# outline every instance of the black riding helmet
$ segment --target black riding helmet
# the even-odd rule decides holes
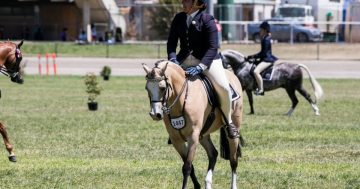
[[[198,6],[205,5],[199,10],[205,10],[207,8],[208,0],[194,0],[194,5],[197,5],[195,4],[200,5]]]
[[[260,25],[259,28],[261,28],[267,31],[268,32],[270,32],[270,26],[268,22],[267,21],[263,21]]]

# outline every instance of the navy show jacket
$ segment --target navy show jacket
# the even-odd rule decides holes
[[[218,31],[216,26],[214,17],[200,10],[195,16],[192,21],[189,27],[186,25],[187,15],[184,11],[176,14],[172,22],[169,34],[167,43],[167,47],[168,59],[176,58],[180,63],[184,61],[188,55],[192,54],[196,58],[200,60],[201,62],[207,66],[210,66],[213,60],[220,58],[218,51],[219,44],[218,43]],[[179,38],[180,40],[180,51],[176,55],[176,50]]]
[[[268,34],[264,36],[261,41],[261,51],[257,54],[250,56],[253,57],[256,59],[261,59],[258,62],[258,63],[263,62],[269,62],[274,63],[274,62],[279,59],[273,55],[272,56],[271,40],[271,36]]]

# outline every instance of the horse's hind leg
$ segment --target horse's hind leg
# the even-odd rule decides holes
[[[240,148],[239,144],[239,140],[238,138],[234,139],[230,139],[228,138],[230,150],[230,164],[232,173],[231,184],[231,189],[237,189],[237,174],[238,158],[240,155],[240,150],[237,149]]]
[[[292,102],[292,106],[289,110],[286,115],[291,116],[296,107],[298,103],[298,100],[295,93],[295,89],[293,88],[286,88],[286,91],[288,95]]]
[[[13,151],[13,147],[9,140],[5,125],[4,124],[0,122],[0,132],[3,138],[4,142],[6,148],[9,153],[9,161],[14,162],[16,162],[16,157]]]
[[[301,85],[297,90],[311,105],[313,109],[313,110],[315,113],[315,115],[320,115],[319,110],[319,109],[316,104],[316,102],[314,102],[311,98],[311,96]]]
[[[200,142],[200,143],[204,148],[207,154],[209,162],[208,167],[207,174],[205,180],[205,189],[211,189],[212,187],[212,177],[214,169],[217,159],[218,153],[211,140],[210,135],[208,135],[204,137],[203,138]]]

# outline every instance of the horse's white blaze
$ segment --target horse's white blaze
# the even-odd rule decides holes
[[[237,189],[237,182],[236,184],[237,178],[237,174],[236,173],[232,173],[232,180],[231,185],[231,189]]]
[[[207,173],[205,180],[205,189],[211,189],[212,187],[212,178],[213,174],[212,170],[209,170]]]

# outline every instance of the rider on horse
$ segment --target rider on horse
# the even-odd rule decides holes
[[[257,82],[258,86],[257,90],[255,91],[255,95],[264,95],[264,90],[262,77],[261,77],[260,73],[273,64],[278,58],[272,55],[271,40],[270,26],[267,21],[265,21],[260,24],[260,28],[261,46],[261,50],[259,53],[247,57],[246,60],[253,59],[255,59],[254,63],[257,65],[254,71],[255,78]]]
[[[174,63],[180,65],[186,72],[188,76],[194,76],[202,73],[210,79],[218,95],[222,112],[224,116],[224,120],[229,138],[239,138],[239,133],[232,121],[231,114],[231,93],[228,79],[227,79],[218,50],[219,45],[218,38],[218,33],[214,17],[204,12],[207,5],[207,0],[182,0],[183,11],[177,14],[174,18],[171,25],[170,32],[168,37],[167,46],[168,59]],[[180,51],[176,54],[177,43],[180,38]]]

